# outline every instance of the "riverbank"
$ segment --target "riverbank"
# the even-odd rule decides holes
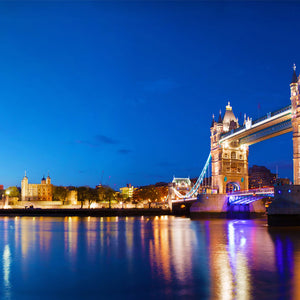
[[[112,216],[153,216],[168,215],[172,215],[171,211],[166,209],[156,208],[145,209],[145,208],[135,208],[131,209],[0,209],[0,216],[93,216],[97,217]]]

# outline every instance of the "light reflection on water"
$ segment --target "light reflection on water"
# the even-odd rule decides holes
[[[93,299],[101,297],[103,299],[148,299],[159,298],[174,299],[178,298],[195,299],[300,299],[300,250],[299,229],[269,229],[266,225],[266,220],[212,220],[200,221],[168,216],[161,217],[91,218],[67,217],[63,218],[35,217],[0,218],[0,251],[2,255],[2,270],[0,278],[0,299],[51,299],[55,298],[74,299]]]

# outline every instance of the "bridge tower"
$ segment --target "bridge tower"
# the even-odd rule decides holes
[[[212,189],[217,191],[219,193],[223,194],[229,191],[248,189],[248,146],[244,145],[240,145],[238,140],[236,141],[220,143],[221,135],[239,127],[238,119],[235,116],[229,102],[228,103],[223,119],[220,113],[217,123],[213,118],[211,129],[211,144],[212,166]]]
[[[298,80],[296,73],[296,67],[294,64],[293,70],[294,68],[293,74],[292,81],[290,85],[291,98],[292,116],[292,120],[291,118],[293,133],[293,173],[294,185],[300,185],[300,99],[299,94],[300,76]]]

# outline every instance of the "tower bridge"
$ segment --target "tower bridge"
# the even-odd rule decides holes
[[[184,195],[180,193],[177,186],[174,183],[169,186],[169,206],[190,203],[196,200],[197,195],[203,193],[202,185],[205,177],[211,170],[211,179],[210,194],[226,195],[226,200],[228,204],[248,204],[265,196],[270,196],[274,195],[274,189],[261,190],[254,193],[248,190],[248,162],[249,146],[254,144],[289,132],[293,132],[293,181],[295,185],[300,185],[300,98],[299,94],[300,88],[300,75],[298,79],[296,73],[296,68],[294,64],[292,80],[290,84],[290,103],[277,111],[270,112],[255,121],[245,115],[243,125],[239,125],[239,121],[235,116],[229,101],[224,114],[219,113],[218,120],[213,119],[210,129],[211,134],[210,138],[211,142],[210,153],[203,169],[195,185],[191,187],[189,191],[185,191]],[[207,189],[204,189],[204,193],[207,193]]]

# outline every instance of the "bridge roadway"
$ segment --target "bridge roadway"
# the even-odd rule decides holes
[[[229,193],[227,193],[229,204],[232,205],[236,204],[245,205],[250,203],[261,199],[265,197],[274,197],[274,187],[264,187],[266,188],[261,188],[246,190],[237,191]],[[172,199],[172,204],[191,204],[191,203],[196,201],[198,197],[190,197],[192,198]]]
[[[172,198],[172,203],[183,203],[187,202],[196,201],[197,199],[197,197],[193,197],[189,198],[175,199],[173,200]]]
[[[229,204],[232,205],[238,204],[241,205],[245,205],[261,199],[267,197],[274,197],[274,187],[264,187],[266,188],[249,189],[251,190],[238,191],[226,194],[228,195]]]
[[[221,136],[220,143],[228,142],[239,140],[240,144],[251,145],[270,138],[292,131],[291,118],[291,104],[281,109],[267,114],[263,117],[256,120],[252,122],[252,120],[246,120],[246,124]]]

